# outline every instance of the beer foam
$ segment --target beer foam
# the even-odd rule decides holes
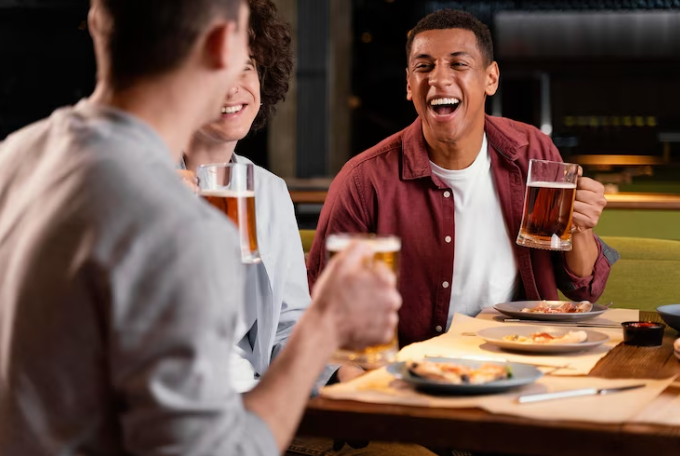
[[[201,190],[199,195],[206,197],[255,197],[255,192],[248,190],[233,190],[217,189],[212,190]]]
[[[543,188],[562,189],[576,189],[576,183],[564,182],[548,182],[540,181],[538,182],[533,182],[527,185],[530,187]]]
[[[369,244],[375,253],[381,253],[398,252],[401,248],[401,240],[394,236],[382,238],[367,238],[342,235],[330,235],[326,241],[326,250],[333,252],[339,252],[344,250],[348,245],[354,241],[364,242]]]

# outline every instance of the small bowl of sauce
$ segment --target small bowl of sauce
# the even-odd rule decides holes
[[[624,339],[624,343],[628,345],[648,347],[653,346],[658,346],[662,345],[664,332],[666,324],[648,321],[639,321],[637,322],[626,322],[622,323]]]

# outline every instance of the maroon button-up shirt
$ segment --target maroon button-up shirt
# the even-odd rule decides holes
[[[446,286],[453,276],[454,242],[446,243],[445,237],[455,238],[454,195],[432,171],[422,132],[421,122],[418,118],[412,125],[350,160],[333,181],[323,208],[308,261],[308,272],[310,287],[316,281],[325,263],[325,239],[329,234],[345,232],[366,232],[397,235],[403,239],[398,286],[404,300],[400,312],[399,339],[402,346],[439,335],[447,322],[452,287]],[[579,278],[570,271],[561,253],[525,248],[514,243],[521,224],[529,159],[562,160],[551,139],[534,127],[507,119],[487,116],[485,126],[493,175],[503,214],[513,245],[522,285],[516,298],[556,300],[558,287],[570,299],[596,301],[603,292],[611,265],[619,257],[616,252],[598,239],[599,254],[592,276]],[[466,242],[483,243],[485,239],[471,238]]]

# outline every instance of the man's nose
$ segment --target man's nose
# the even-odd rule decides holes
[[[428,81],[430,86],[437,86],[442,87],[450,85],[453,81],[451,73],[447,67],[441,65],[437,65],[430,73]]]
[[[235,87],[230,88],[227,93],[227,98],[231,98],[237,94],[239,90],[239,87],[237,86],[233,86]]]

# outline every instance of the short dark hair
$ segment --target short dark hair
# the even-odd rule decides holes
[[[410,30],[407,37],[406,50],[407,62],[410,56],[412,45],[416,35],[422,32],[433,30],[439,30],[459,28],[472,31],[476,37],[479,50],[485,60],[485,64],[488,65],[494,61],[492,38],[488,27],[471,14],[463,11],[448,9],[442,9],[426,16],[420,20],[412,30]]]
[[[250,11],[250,45],[251,53],[256,62],[260,84],[260,89],[262,105],[251,128],[257,130],[264,127],[275,113],[277,103],[284,100],[289,87],[289,83],[294,64],[291,28],[277,13],[277,8],[271,0],[249,0]]]
[[[111,27],[105,43],[110,63],[111,83],[118,89],[127,87],[138,78],[162,74],[175,69],[187,58],[197,39],[214,16],[222,16],[229,20],[238,20],[239,8],[243,0],[94,0],[101,4],[111,23]]]

